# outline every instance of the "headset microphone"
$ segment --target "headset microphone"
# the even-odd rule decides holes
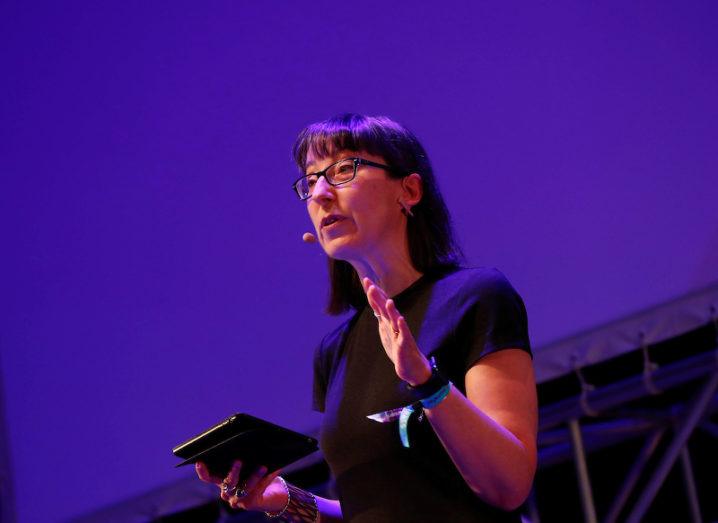
[[[305,232],[302,236],[302,240],[307,243],[315,243],[317,240],[316,236],[312,233],[308,232]]]

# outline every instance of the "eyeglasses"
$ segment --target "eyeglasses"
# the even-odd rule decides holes
[[[351,157],[340,160],[321,171],[303,176],[293,183],[292,187],[297,194],[300,200],[305,200],[311,197],[315,186],[320,177],[324,176],[327,182],[333,186],[338,186],[350,182],[356,177],[358,164],[376,167],[392,172],[396,171],[389,166],[356,157]]]

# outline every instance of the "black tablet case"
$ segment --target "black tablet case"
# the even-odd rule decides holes
[[[220,477],[226,476],[234,460],[241,459],[243,474],[260,466],[266,466],[269,473],[286,466],[318,450],[318,443],[316,439],[271,423],[247,414],[239,413],[229,417],[200,434],[174,447],[173,451],[174,455],[185,460],[176,467],[200,461],[206,464],[213,475]]]

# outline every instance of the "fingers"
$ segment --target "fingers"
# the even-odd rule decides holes
[[[222,478],[213,475],[209,472],[208,468],[203,462],[199,461],[195,463],[195,469],[199,479],[205,482],[212,483],[220,486],[222,482]]]
[[[399,333],[399,337],[403,338],[408,339],[412,336],[411,331],[406,320],[403,316],[399,316],[397,320],[397,329],[396,329]]]
[[[240,460],[233,461],[233,463],[229,473],[222,483],[221,493],[220,496],[223,500],[228,501],[232,498],[235,492],[235,489],[238,485],[242,464]]]
[[[383,309],[386,305],[386,299],[382,295],[379,289],[376,285],[371,285],[367,288],[366,297],[370,307],[374,310],[374,312],[380,316],[386,316],[386,311]]]
[[[261,466],[253,473],[247,481],[243,488],[248,492],[251,492],[258,484],[262,478],[264,478],[267,472],[267,467]]]
[[[430,374],[430,365],[418,347],[412,333],[404,316],[399,312],[393,299],[387,297],[385,292],[369,278],[363,278],[361,282],[367,297],[368,302],[378,319],[381,341],[389,357],[394,364],[397,374],[403,381],[423,383],[424,379],[414,379],[414,377],[422,378],[428,371]]]
[[[401,331],[399,325],[399,319],[402,317],[397,308],[393,299],[387,297],[386,293],[369,278],[365,277],[361,282],[367,296],[368,302],[374,313],[380,321],[384,319],[388,322],[395,338],[401,335]]]
[[[246,509],[251,508],[255,508],[260,501],[265,491],[275,478],[280,474],[280,469],[266,476],[268,469],[263,466],[257,469],[241,486],[240,491],[230,498],[229,503],[232,508],[241,508]]]
[[[257,486],[257,490],[262,492],[267,489],[267,487],[281,474],[281,469],[266,476],[259,482]]]
[[[198,477],[203,481],[219,486],[221,499],[227,502],[232,508],[255,509],[262,509],[262,505],[267,501],[262,499],[267,489],[280,474],[281,469],[267,475],[268,469],[264,465],[258,468],[245,480],[240,482],[243,461],[237,460],[232,463],[230,470],[225,479],[211,474],[206,464],[200,461],[195,463],[195,469]]]
[[[382,299],[381,295],[375,286],[371,286],[367,294],[368,302],[374,313],[377,319],[385,318],[389,315],[386,310],[386,300]]]
[[[367,296],[367,300],[375,315],[383,317],[387,316],[386,305],[387,297],[383,290],[373,282],[370,278],[367,277],[362,279],[362,285]]]
[[[280,473],[282,471],[278,470],[268,475],[264,475],[268,472],[266,467],[260,467],[249,479],[245,487],[246,495],[242,497],[235,497],[230,500],[230,505],[234,508],[241,508],[246,509],[256,505],[263,495],[269,486]]]
[[[367,295],[373,287],[378,293],[378,296],[384,300],[388,299],[386,294],[381,287],[368,277],[366,277],[361,280],[362,287]]]
[[[399,336],[401,334],[400,325],[400,320],[403,320],[403,318],[396,307],[395,303],[392,299],[388,299],[386,305],[387,317],[391,324],[392,329],[395,337]],[[404,320],[404,324],[406,327],[406,323]]]
[[[361,284],[363,288],[365,293],[369,291],[368,290],[369,286],[374,284],[374,283],[370,278],[366,277],[365,277],[361,279]]]

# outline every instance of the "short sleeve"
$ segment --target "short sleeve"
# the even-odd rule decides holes
[[[464,363],[464,371],[468,371],[478,360],[487,355],[504,349],[515,348],[531,353],[528,331],[527,313],[522,299],[503,274],[497,270],[492,270],[473,283],[468,290],[474,296],[467,296],[465,315],[462,321],[459,335],[467,341]]]
[[[326,335],[314,352],[313,365],[313,402],[312,406],[313,410],[324,413],[325,409],[326,398],[336,366],[339,360],[348,333],[358,317],[358,314],[355,314],[333,331]]]

